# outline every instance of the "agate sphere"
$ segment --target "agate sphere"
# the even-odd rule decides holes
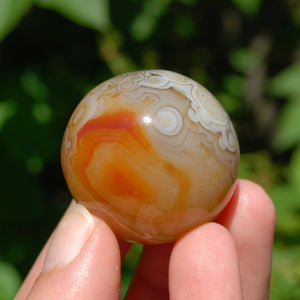
[[[147,70],[128,73],[113,78],[97,86],[84,97],[75,110],[69,121],[63,139],[61,156],[64,175],[68,186],[75,200],[83,205],[91,212],[105,221],[119,238],[146,244],[154,244],[172,242],[191,229],[216,217],[228,203],[234,188],[234,183],[238,173],[239,147],[235,131],[228,115],[213,95],[206,89],[195,81],[176,73],[162,70]]]

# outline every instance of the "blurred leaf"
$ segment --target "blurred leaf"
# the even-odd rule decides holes
[[[296,300],[300,299],[300,259],[299,252],[300,254],[300,249],[299,245],[293,246],[277,246],[275,245],[273,253],[273,265],[271,279],[270,299],[275,300]]]
[[[299,220],[300,216],[300,197],[299,195],[292,186],[286,183],[278,183],[268,190],[268,192],[275,205],[277,214],[276,221],[276,231],[282,235],[286,235],[286,237],[290,239],[293,236],[299,236],[300,230],[300,224]]]
[[[248,73],[255,69],[258,65],[259,63],[259,59],[256,53],[252,50],[248,48],[236,48],[230,53],[229,58],[231,66],[236,70],[236,71],[244,73]]]
[[[51,122],[53,113],[52,109],[49,104],[43,103],[33,104],[32,110],[33,118],[38,122],[42,124],[46,124]]]
[[[196,4],[198,0],[177,0],[180,2],[186,5],[190,5],[191,6]]]
[[[154,48],[147,48],[149,49],[145,49],[143,56],[143,64],[145,67],[145,69],[158,69],[160,68],[159,59],[159,52]]]
[[[106,62],[113,74],[118,74],[127,72],[136,68],[134,62],[127,55],[122,52],[121,48],[123,41],[122,37],[120,32],[115,30],[107,31],[101,40],[100,48],[100,52],[102,57]]]
[[[295,24],[298,24],[296,25],[300,26],[300,1],[293,0],[289,0],[291,1],[288,1],[290,10],[290,12],[294,20]]]
[[[1,162],[1,166],[5,171],[5,176],[1,177],[0,202],[0,229],[8,220],[9,216],[14,218],[13,223],[18,225],[20,221],[27,221],[34,219],[37,212],[40,213],[45,203],[42,202],[43,198],[43,193],[42,188],[37,180],[34,176],[30,176],[23,167],[18,165],[7,156],[6,159]],[[21,229],[14,233],[14,235],[18,235]],[[0,154],[5,155],[5,152],[1,151]],[[19,147],[17,148],[21,149],[23,148]]]
[[[170,4],[171,0],[147,0],[143,2],[143,8],[141,13],[136,16],[132,23],[130,30],[132,35],[135,40],[139,41],[143,41],[147,39],[151,35],[155,28],[157,24],[159,18],[166,10]]]
[[[258,11],[260,8],[262,0],[231,0],[245,15],[250,16],[256,15]]]
[[[225,76],[224,77],[223,84],[226,91],[227,92],[232,96],[241,98],[243,96],[244,92],[245,81],[243,77],[236,74],[229,74]]]
[[[33,156],[41,156],[46,161],[52,160],[53,158],[57,156],[57,147],[60,142],[61,134],[53,124],[52,119],[52,111],[48,105],[43,103],[39,104],[33,103],[30,101],[24,101],[26,98],[18,102],[19,106],[18,113],[7,122],[1,133],[2,141],[6,149],[9,149],[9,156],[20,163],[24,165],[29,158]]]
[[[46,85],[42,82],[38,74],[35,72],[31,70],[26,70],[21,76],[20,80],[21,84],[22,87],[25,92],[34,99],[38,101],[45,101],[48,95],[48,89]]]
[[[296,145],[300,142],[299,117],[300,119],[300,99],[295,99],[294,101],[290,101],[285,104],[280,113],[280,114],[276,130],[273,139],[272,143],[274,148],[278,151],[283,151],[287,150]]]
[[[18,290],[21,283],[21,278],[19,274],[15,268],[10,264],[6,262],[0,261],[0,300],[9,300],[13,299],[15,295]]]
[[[299,65],[290,62],[299,61],[299,0],[276,1],[244,0],[220,1],[200,0],[85,0],[31,0],[43,9],[31,9],[16,31],[0,44],[0,152],[1,156],[0,227],[4,229],[1,235],[0,257],[18,269],[25,276],[42,244],[48,237],[60,215],[55,208],[63,206],[70,197],[65,186],[59,162],[60,142],[68,119],[84,92],[115,74],[122,73],[135,69],[154,68],[170,69],[189,76],[204,84],[215,92],[227,111],[233,113],[233,122],[238,128],[242,151],[252,151],[241,155],[240,177],[248,178],[263,185],[274,200],[277,213],[273,273],[271,289],[271,299],[300,300],[299,281],[300,200],[299,191],[299,139],[298,128],[299,110],[296,103],[300,101]],[[279,122],[274,139],[279,149],[291,149],[276,156],[269,147],[270,126],[260,127],[261,118],[269,119],[271,115],[267,106],[262,104],[258,98],[245,107],[245,80],[252,80],[247,73],[260,70],[261,58],[266,54],[263,73],[258,72],[268,84],[261,98],[273,96],[277,103],[269,102],[279,109]],[[6,21],[15,25],[26,12],[25,8],[20,15],[12,10],[31,4],[30,0],[0,0],[0,30],[7,32]],[[125,294],[140,254],[141,245],[134,245],[126,258],[122,267],[121,294]],[[267,36],[270,46],[266,48],[261,36]],[[7,12],[6,3],[15,4],[9,7],[13,14]],[[68,17],[72,22],[57,14]],[[50,13],[50,8],[58,13]]]
[[[1,0],[0,3],[0,41],[4,39],[7,35],[20,21],[30,8],[32,6],[33,0]]]
[[[44,8],[51,9],[55,10],[60,13],[74,22],[98,31],[104,31],[108,27],[110,23],[109,12],[109,5],[108,0],[87,0],[83,1],[79,0],[36,0],[36,3],[40,6]]]
[[[44,163],[42,157],[38,156],[33,156],[29,158],[28,158],[26,162],[26,167],[29,173],[33,174],[37,174],[41,172],[44,166]]]
[[[300,146],[298,146],[293,152],[291,160],[289,166],[289,170],[288,177],[291,183],[292,187],[296,190],[300,198]],[[299,210],[300,208],[300,203],[299,205]]]
[[[293,187],[287,183],[277,183],[269,189],[268,188],[268,193],[271,197],[276,207],[278,216],[279,215],[281,215],[294,212],[296,213],[300,208],[299,196]],[[299,225],[300,227],[300,222]]]
[[[6,122],[13,117],[16,113],[17,109],[17,105],[16,101],[12,100],[5,100],[7,101],[0,102],[0,131],[1,131]]]
[[[273,162],[269,154],[265,151],[258,151],[258,152],[242,154],[240,158],[239,174],[239,178],[249,179],[256,182],[261,185],[266,189],[273,185],[278,179],[279,175],[279,171],[276,166]]]
[[[231,95],[227,93],[220,93],[216,95],[217,98],[224,108],[229,115],[233,114],[237,112],[242,108],[243,104],[243,102],[238,98]]]
[[[284,97],[291,98],[297,98],[300,103],[300,64],[294,64],[289,66],[284,70],[271,79],[267,88],[268,88],[269,93],[274,96]]]
[[[217,95],[217,98],[228,113],[231,114],[237,113],[243,106],[243,99],[245,80],[242,76],[235,74],[229,74],[225,76],[224,75],[223,83],[223,87],[224,85],[225,92],[221,93]]]
[[[181,36],[186,37],[190,37],[194,35],[196,31],[196,25],[192,18],[188,16],[179,16],[176,20],[175,24],[175,28],[178,34],[179,33]]]

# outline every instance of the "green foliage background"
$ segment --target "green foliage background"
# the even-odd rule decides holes
[[[241,154],[240,177],[253,180],[261,184],[271,196],[276,206],[277,216],[271,288],[271,299],[300,299],[300,101],[300,1],[286,0],[123,0],[1,0],[0,5],[0,158],[0,300],[11,299],[67,205],[71,197],[65,185],[60,166],[60,145],[65,126],[74,108],[87,91],[99,83],[117,74],[138,69],[160,68],[172,70],[186,75],[201,83],[214,93],[231,116],[240,140]],[[123,270],[122,295],[125,291],[141,247],[136,245],[125,262]]]

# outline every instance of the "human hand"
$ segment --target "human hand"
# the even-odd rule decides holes
[[[256,300],[268,299],[275,214],[273,203],[260,186],[245,180],[238,180],[235,191],[228,205],[216,220],[198,227],[187,233],[174,244],[156,245],[146,245],[129,288],[126,299],[175,299],[193,300],[200,299],[252,299]],[[117,239],[109,227],[101,220],[89,214],[84,207],[73,202],[70,206],[40,254],[16,296],[15,300],[56,299],[106,299],[110,300],[119,299],[121,276],[120,270],[122,261],[131,244]]]

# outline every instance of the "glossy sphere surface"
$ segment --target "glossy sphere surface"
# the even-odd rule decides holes
[[[62,166],[67,183],[74,198],[92,212],[105,220],[120,238],[150,244],[172,242],[193,227],[215,218],[226,205],[232,193],[232,187],[237,175],[239,155],[237,138],[229,117],[214,96],[198,83],[184,76],[169,71],[149,70],[124,74],[111,79],[94,88],[79,104],[72,116],[65,131],[62,147]]]

